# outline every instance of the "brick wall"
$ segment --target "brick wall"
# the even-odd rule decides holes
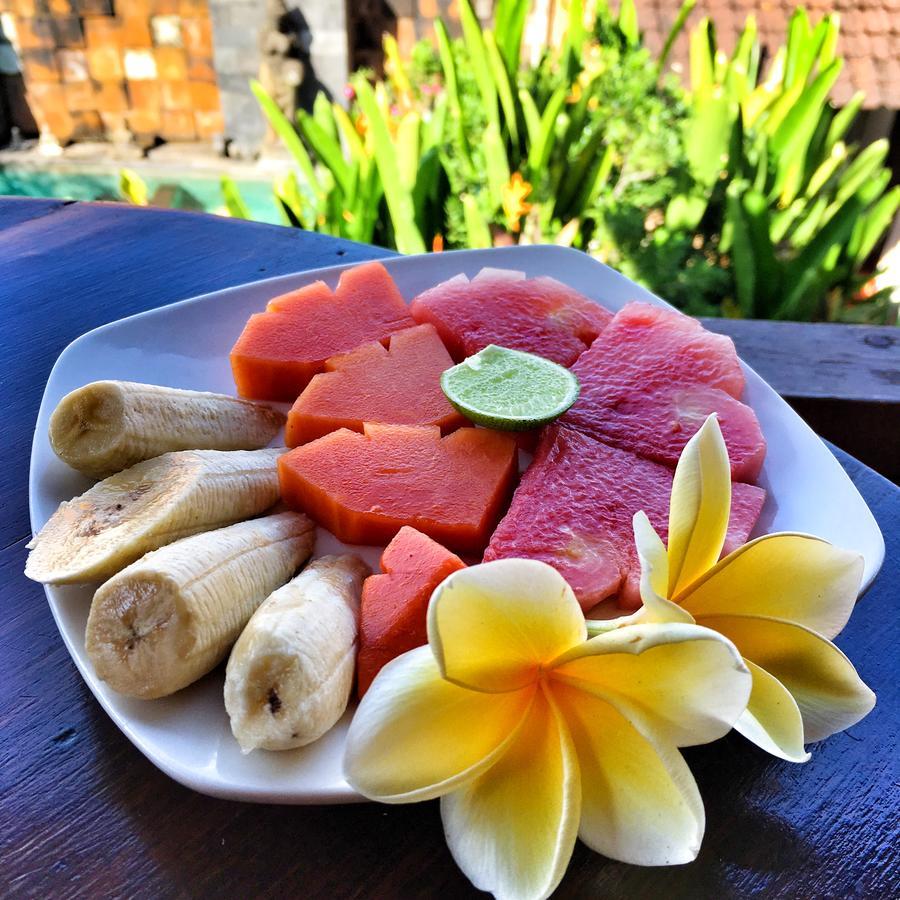
[[[4,30],[18,53],[24,75],[28,101],[42,131],[63,144],[79,140],[105,139],[150,145],[156,141],[210,140],[221,135],[224,127],[213,59],[212,33],[207,0],[0,0]]]

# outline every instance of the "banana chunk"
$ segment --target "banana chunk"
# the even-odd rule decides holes
[[[312,562],[300,575],[271,595],[255,613],[234,646],[226,668],[224,698],[233,733],[245,754],[254,749],[283,750],[302,746],[317,740],[337,722],[346,708],[352,687],[356,655],[358,610],[363,581],[370,569],[354,555],[323,557]]]
[[[266,447],[284,423],[284,415],[268,407],[225,395],[122,381],[107,380],[88,384],[66,395],[50,417],[49,437],[52,448],[60,458],[73,468],[91,477],[102,478],[140,462],[168,452],[193,449],[250,450]]]
[[[72,501],[62,503],[30,544],[25,574],[34,581],[56,584],[106,579],[146,553],[184,537],[222,526],[263,512],[280,498],[276,463],[284,448],[249,451],[218,451],[210,450],[173,452],[138,464],[99,483]]]
[[[145,700],[170,695],[205,675],[221,661],[256,609],[276,587],[284,583],[311,554],[315,539],[315,524],[303,514],[280,513],[183,539],[144,556],[100,587],[94,595],[86,629],[86,650],[98,676],[119,693]]]

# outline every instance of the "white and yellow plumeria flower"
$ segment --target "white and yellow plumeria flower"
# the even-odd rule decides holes
[[[744,545],[719,561],[729,517],[731,488],[728,454],[715,416],[711,416],[682,452],[673,481],[667,549],[642,512],[634,517],[634,531],[642,568],[641,593],[644,605],[637,613],[618,622],[693,622],[724,634],[739,648],[753,676],[753,689],[748,708],[734,727],[767,752],[800,763],[810,758],[803,743],[823,739],[858,722],[874,707],[875,695],[861,680],[850,661],[830,640],[842,630],[852,612],[864,571],[862,557],[813,536],[795,533],[771,533]]]
[[[451,575],[434,593],[428,611],[429,644],[398,657],[381,671],[359,706],[348,735],[344,765],[348,783],[369,798],[396,804],[440,797],[447,842],[457,863],[476,886],[500,897],[546,897],[561,880],[578,836],[593,849],[615,859],[642,865],[680,864],[695,859],[704,831],[704,810],[692,775],[676,748],[713,741],[727,732],[746,705],[752,679],[731,642],[712,631],[687,623],[643,624],[623,627],[588,640],[584,617],[569,585],[554,569],[539,561],[508,559],[474,566]]]

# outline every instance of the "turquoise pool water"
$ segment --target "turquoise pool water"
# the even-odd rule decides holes
[[[81,167],[67,168],[65,163],[60,163],[59,169],[41,169],[0,163],[0,195],[4,195],[81,200],[123,200],[118,191],[119,168],[88,170]],[[146,183],[151,200],[157,192],[162,205],[213,212],[221,211],[224,205],[218,177],[214,175],[205,176],[197,173],[163,172],[153,173],[136,170]],[[283,224],[273,197],[271,182],[263,180],[235,179],[240,191],[255,221]]]

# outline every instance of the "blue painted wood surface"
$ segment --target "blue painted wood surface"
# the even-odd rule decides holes
[[[41,588],[22,577],[28,531],[27,473],[31,436],[44,382],[59,352],[76,336],[105,322],[201,293],[272,275],[381,255],[384,251],[296,231],[187,214],[47,201],[0,201],[0,300],[5,464],[0,471],[3,509],[0,575],[5,610],[0,627],[2,797],[0,808],[0,882],[4,895],[39,897],[110,896],[187,897],[461,897],[474,894],[445,849],[436,803],[407,807],[355,806],[316,808],[265,807],[209,799],[180,787],[150,765],[113,726],[83,684],[59,638]],[[745,897],[898,897],[898,682],[900,678],[900,490],[839,450],[834,451],[875,513],[888,544],[886,564],[838,642],[879,696],[875,711],[857,727],[812,747],[812,761],[802,767],[770,759],[737,736],[687,753],[707,805],[707,834],[698,861],[676,869],[642,869],[609,862],[579,846],[557,896],[698,898]]]

